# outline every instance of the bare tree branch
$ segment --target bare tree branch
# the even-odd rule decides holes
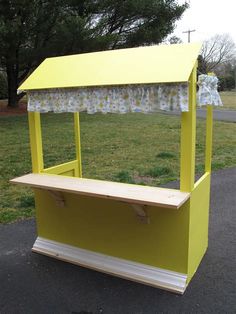
[[[229,62],[235,58],[236,54],[236,46],[229,34],[218,34],[207,40],[205,41],[203,45],[201,53],[203,66],[204,70],[207,72],[214,70],[218,65]]]

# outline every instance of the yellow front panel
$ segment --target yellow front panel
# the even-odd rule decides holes
[[[187,273],[188,245],[188,237],[189,201],[178,210],[160,208],[148,207],[147,210],[150,217],[150,224],[143,224],[139,222],[132,207],[127,204],[110,200],[106,200],[64,193],[66,207],[58,207],[52,196],[46,191],[42,191],[36,190],[36,201],[38,232],[39,236],[44,238],[49,239],[81,248],[117,257],[183,273]]]

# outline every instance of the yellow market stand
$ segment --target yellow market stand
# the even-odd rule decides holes
[[[196,94],[196,79],[197,59],[200,48],[200,44],[188,44],[184,45],[158,46],[126,49],[46,59],[18,89],[28,91],[34,90],[87,87],[92,86],[116,86],[130,84],[150,84],[187,82],[188,86],[189,104],[189,112],[181,112],[180,190],[135,185],[82,178],[80,143],[79,112],[74,112],[74,124],[76,148],[76,160],[45,169],[43,161],[40,116],[40,112],[29,112],[29,123],[33,173],[11,180],[12,183],[28,185],[33,188],[35,196],[38,237],[33,247],[33,251],[97,270],[168,290],[183,293],[194,274],[207,248],[208,240],[208,220],[210,188],[212,133],[212,107],[207,107],[206,133],[205,174],[195,183]]]

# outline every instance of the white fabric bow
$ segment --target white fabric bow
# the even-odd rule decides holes
[[[202,74],[203,75],[199,75],[198,80],[198,84],[199,88],[198,93],[198,103],[201,107],[203,105],[207,105],[222,106],[223,105],[219,94],[217,89],[218,79],[216,76],[214,76]]]

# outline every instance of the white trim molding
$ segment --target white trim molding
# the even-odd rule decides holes
[[[68,262],[89,268],[113,275],[127,279],[160,288],[178,293],[183,294],[187,285],[187,274],[180,273],[151,266],[119,258],[106,255],[64,244],[54,241],[39,237],[38,237],[32,249],[32,251],[62,260]]]

